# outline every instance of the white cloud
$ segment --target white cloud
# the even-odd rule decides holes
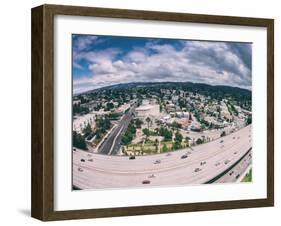
[[[238,86],[243,88],[249,88],[251,83],[251,71],[236,54],[232,51],[231,46],[226,43],[220,42],[182,41],[183,47],[179,50],[168,44],[162,45],[155,43],[147,43],[144,48],[137,48],[127,53],[120,58],[118,54],[122,54],[122,50],[111,48],[100,51],[92,52],[84,52],[77,54],[75,59],[85,59],[89,64],[89,68],[92,72],[92,76],[87,78],[80,79],[79,81],[74,81],[74,91],[78,92],[110,85],[121,83],[136,82],[185,81],[198,82],[216,85],[223,85]]]

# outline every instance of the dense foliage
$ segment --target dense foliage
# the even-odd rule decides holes
[[[87,150],[87,146],[85,141],[82,135],[79,134],[75,131],[73,131],[72,140],[73,138],[73,146],[77,148],[84,149],[82,150]]]

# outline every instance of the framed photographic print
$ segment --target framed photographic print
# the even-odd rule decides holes
[[[274,206],[274,23],[273,19],[250,18],[114,9],[51,5],[43,5],[32,9],[32,216],[45,221],[56,220],[121,216],[241,208]]]

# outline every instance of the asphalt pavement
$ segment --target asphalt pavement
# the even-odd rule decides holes
[[[133,113],[135,108],[133,105],[127,113],[125,113],[125,114],[118,123],[118,125],[112,130],[108,136],[100,146],[98,150],[99,155],[100,154],[111,155],[116,155],[119,150],[121,146],[121,141],[122,137],[126,131],[130,122],[132,118]]]
[[[231,134],[219,139],[200,145],[176,151],[147,156],[136,156],[135,159],[130,159],[129,156],[121,156],[94,154],[84,151],[78,149],[73,152],[73,185],[81,189],[127,188],[132,187],[167,186],[198,184],[205,183],[218,175],[227,175],[222,173],[224,172],[245,157],[245,155],[252,148],[251,133],[251,124]],[[215,181],[223,183],[233,182],[233,177],[226,176],[222,181]],[[236,174],[242,174],[245,167],[240,166]]]

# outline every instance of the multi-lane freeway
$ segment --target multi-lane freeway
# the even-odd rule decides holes
[[[121,145],[120,145],[122,137],[126,131],[129,124],[131,120],[135,107],[136,106],[132,106],[128,112],[124,114],[124,115],[118,123],[118,125],[112,130],[108,136],[99,147],[98,152],[101,154],[116,155],[119,150]]]
[[[248,158],[252,148],[251,135],[251,124],[235,132],[217,140],[190,148],[180,150],[169,153],[158,154],[149,156],[136,156],[134,160],[127,156],[119,156],[95,154],[76,149],[73,153],[73,185],[81,189],[94,189],[111,188],[134,187],[144,187],[151,186],[199,184],[211,182],[231,182],[235,179],[224,175],[230,173],[229,169],[236,170],[235,175],[242,175],[245,168],[240,163],[246,158]]]

